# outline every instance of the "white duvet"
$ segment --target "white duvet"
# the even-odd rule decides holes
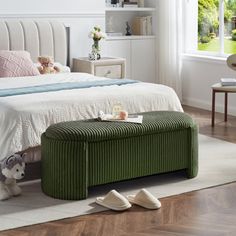
[[[82,89],[65,90],[61,91],[30,94],[5,97],[0,97],[0,160],[9,155],[15,152],[24,150],[28,148],[40,145],[40,139],[41,135],[49,125],[59,122],[73,120],[93,118],[97,117],[98,111],[102,110],[106,113],[110,113],[114,104],[121,103],[124,109],[131,113],[150,111],[162,110],[183,111],[179,100],[173,89],[163,85],[147,83],[140,83],[130,84],[119,86],[115,85]],[[95,77],[91,75],[82,73],[72,73],[70,74],[60,74],[29,77],[7,78],[0,78],[0,89],[9,88],[14,88],[64,82],[88,81],[95,80],[108,80],[104,78]]]

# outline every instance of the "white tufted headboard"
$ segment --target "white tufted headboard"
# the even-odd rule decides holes
[[[5,21],[0,21],[0,50],[25,50],[30,52],[32,60],[37,63],[37,56],[44,55],[53,56],[55,62],[59,62],[64,65],[68,64],[67,63],[67,40],[66,29],[64,25],[56,21],[40,21],[24,20],[20,21],[12,20]]]

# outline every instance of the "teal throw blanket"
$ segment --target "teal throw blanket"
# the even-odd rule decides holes
[[[3,97],[21,95],[37,93],[51,92],[63,90],[81,89],[86,88],[104,86],[119,85],[124,85],[129,84],[138,83],[139,81],[127,79],[111,79],[107,80],[99,80],[84,82],[69,82],[61,83],[49,84],[33,86],[17,88],[4,89],[0,89],[0,97]]]

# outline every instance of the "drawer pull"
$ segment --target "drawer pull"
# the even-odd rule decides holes
[[[106,74],[103,76],[106,77],[111,74],[111,70],[108,70]]]

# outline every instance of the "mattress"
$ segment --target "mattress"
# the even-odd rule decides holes
[[[35,93],[22,94],[0,97],[0,133],[1,137],[0,142],[0,160],[13,153],[28,149],[40,145],[41,134],[52,124],[64,121],[82,120],[97,117],[100,110],[106,113],[111,113],[112,107],[118,103],[122,105],[124,109],[131,113],[162,110],[183,111],[179,100],[173,89],[163,85],[139,82],[120,85],[113,84],[105,86],[99,86],[84,88],[68,89]],[[22,88],[63,83],[89,83],[94,82],[95,84],[101,81],[107,80],[107,78],[97,77],[89,74],[81,73],[71,73],[67,74],[58,74],[29,77],[5,78],[0,78],[0,88],[12,90]]]

